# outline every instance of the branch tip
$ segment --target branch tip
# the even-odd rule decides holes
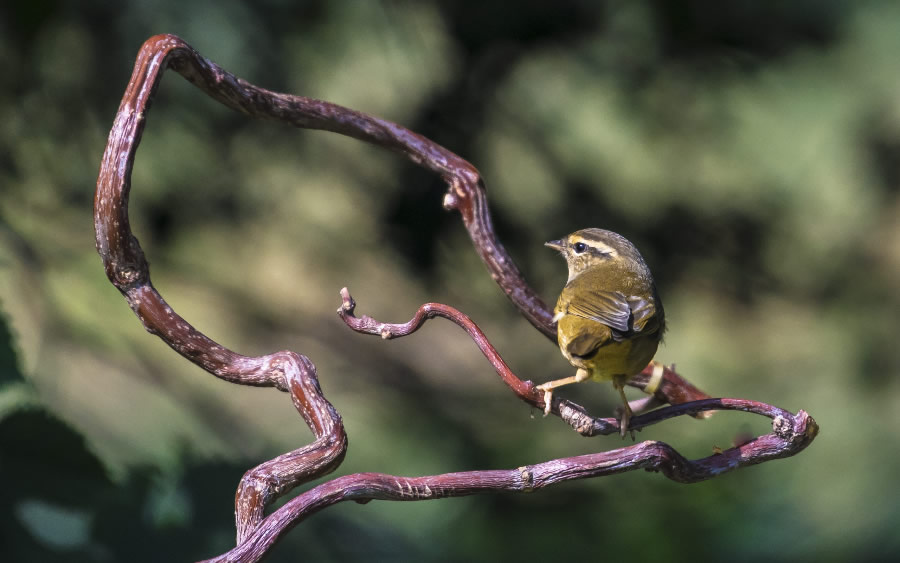
[[[356,304],[349,291],[347,287],[343,287],[340,291],[340,293],[342,300],[341,306],[337,312],[341,315],[345,313],[352,315],[355,309]]]

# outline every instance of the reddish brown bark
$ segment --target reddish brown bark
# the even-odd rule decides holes
[[[170,67],[215,100],[248,116],[283,121],[298,127],[331,131],[394,150],[442,176],[449,186],[443,206],[460,212],[475,248],[492,277],[529,322],[550,339],[556,340],[551,311],[529,286],[495,235],[480,174],[472,165],[441,146],[398,125],[326,102],[272,92],[243,81],[207,60],[176,36],[160,35],[147,40],[140,51],[112,128],[101,164],[94,204],[96,243],[110,281],[120,290],[146,329],[159,337],[177,352],[215,376],[237,384],[274,387],[289,393],[299,413],[315,435],[315,442],[248,470],[237,489],[235,507],[237,547],[215,559],[222,561],[258,561],[284,533],[314,512],[343,500],[423,500],[501,491],[529,492],[566,480],[603,476],[643,468],[661,472],[673,480],[688,483],[708,479],[726,471],[800,453],[814,438],[819,427],[803,410],[795,415],[764,403],[735,399],[711,399],[668,368],[654,398],[673,405],[632,418],[631,425],[635,430],[681,414],[697,415],[714,410],[743,410],[773,419],[773,432],[705,459],[688,461],[666,444],[649,441],[605,452],[554,460],[509,470],[476,471],[412,478],[370,473],[342,476],[310,489],[266,517],[263,512],[272,501],[294,487],[333,471],[342,461],[348,442],[337,410],[322,396],[314,365],[308,358],[288,350],[258,357],[242,356],[214,342],[178,315],[152,286],[147,260],[129,225],[128,204],[132,168],[150,105],[164,71]],[[429,317],[444,317],[464,328],[503,380],[520,399],[542,409],[543,395],[512,373],[478,327],[464,314],[443,304],[424,304],[409,322],[392,326],[367,317],[354,317],[352,297],[344,289],[340,316],[355,331],[397,338],[415,332]],[[618,433],[616,419],[594,418],[577,405],[555,397],[551,410],[585,435]],[[650,368],[632,380],[632,385],[644,389],[650,376]]]

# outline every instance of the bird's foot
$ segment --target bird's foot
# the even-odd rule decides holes
[[[620,435],[623,440],[628,432],[634,442],[635,439],[634,430],[629,428],[629,423],[633,415],[633,412],[624,392],[624,387],[626,378],[621,376],[616,376],[613,381],[614,386],[619,393],[622,400],[623,406],[620,421]]]
[[[630,408],[624,408],[620,421],[620,435],[623,440],[628,433],[633,441],[635,441],[635,434],[633,429],[629,428],[629,424],[632,417],[632,413]]]
[[[566,378],[554,380],[538,386],[535,388],[544,392],[544,401],[545,405],[544,410],[544,416],[546,417],[551,412],[553,390],[558,387],[583,381],[589,377],[589,372],[583,369],[579,369],[574,376]]]

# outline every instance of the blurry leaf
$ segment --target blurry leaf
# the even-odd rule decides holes
[[[0,481],[6,485],[0,489],[0,542],[4,547],[4,556],[16,561],[36,561],[49,562],[71,560],[77,553],[83,561],[88,546],[90,517],[111,487],[111,483],[99,459],[87,449],[84,437],[69,426],[46,411],[34,408],[15,412],[0,420]]]
[[[0,386],[6,383],[15,382],[23,382],[24,378],[20,370],[18,359],[13,343],[13,336],[10,328],[8,319],[0,309]]]
[[[2,457],[0,468],[0,482],[17,484],[6,493],[18,498],[35,497],[72,506],[91,505],[91,499],[110,486],[111,482],[101,461],[88,449],[84,436],[65,423],[48,412],[36,408],[12,413],[0,422],[0,450]]]
[[[43,543],[61,549],[70,549],[86,545],[90,538],[89,534],[90,518],[86,511],[69,509],[45,502],[28,499],[16,505],[16,515],[32,535]]]

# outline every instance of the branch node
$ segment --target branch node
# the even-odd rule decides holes
[[[522,466],[517,469],[520,474],[522,481],[522,486],[521,491],[528,493],[534,491],[534,479],[533,474],[531,470],[528,466]]]
[[[777,415],[773,420],[772,424],[773,432],[780,437],[784,439],[787,439],[791,437],[793,433],[793,424],[781,415]]]
[[[458,199],[455,194],[450,191],[445,194],[442,204],[445,210],[449,211],[457,208],[458,204]]]

